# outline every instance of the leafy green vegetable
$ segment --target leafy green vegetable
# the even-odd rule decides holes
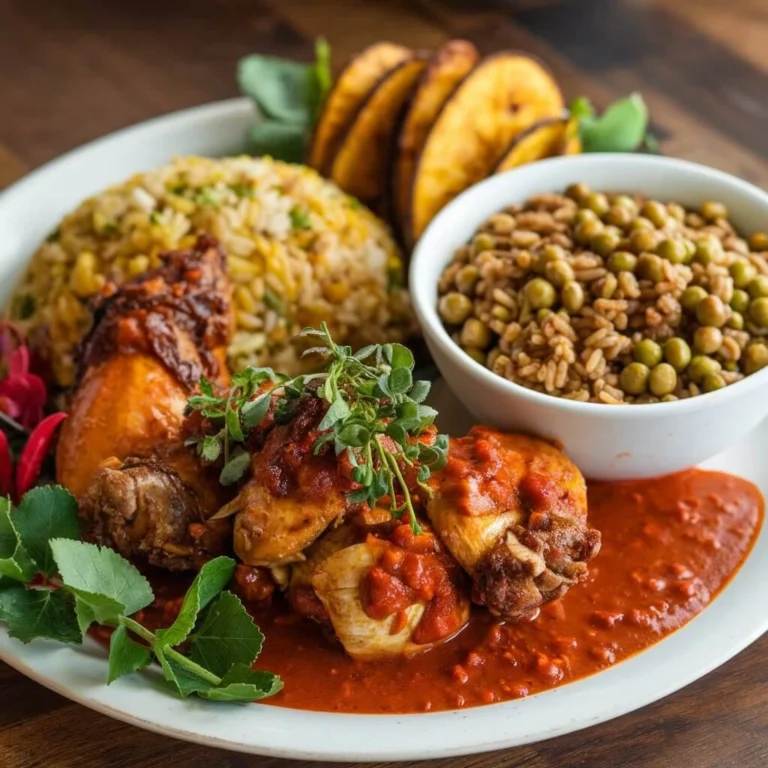
[[[230,592],[223,592],[210,606],[203,621],[190,638],[191,649],[190,658],[202,666],[221,676],[225,675],[234,662],[250,666],[260,653],[264,637],[238,598]]]
[[[67,490],[59,486],[41,486],[28,492],[11,514],[12,521],[28,553],[36,563],[40,571],[49,576],[54,575],[56,568],[49,542],[54,538],[70,539],[78,539],[80,534],[76,500]]]
[[[244,672],[243,666],[252,664],[260,653],[264,637],[233,593],[223,592],[234,571],[235,561],[224,556],[210,561],[203,566],[184,597],[178,617],[169,628],[151,632],[132,616],[155,600],[147,579],[130,563],[114,551],[76,540],[78,529],[77,506],[72,496],[60,487],[41,487],[28,492],[15,510],[6,499],[0,499],[0,619],[11,635],[25,643],[41,637],[79,645],[88,627],[94,622],[114,628],[110,643],[108,683],[146,667],[156,657],[171,688],[183,697],[195,692],[215,701],[253,700],[274,694],[283,686],[279,678],[269,672]],[[247,390],[265,374],[251,372],[236,379]],[[209,382],[200,383],[203,401],[212,409],[213,392]],[[55,582],[38,579],[33,587],[24,583],[38,574],[54,578]],[[184,655],[175,647],[189,641],[193,655]]]
[[[80,643],[83,636],[76,618],[71,598],[63,592],[40,588],[27,588],[19,582],[15,582],[0,591],[0,621],[6,625],[10,636],[27,643],[36,638],[46,638],[68,643]]]
[[[171,628],[157,632],[159,646],[175,646],[184,641],[192,630],[197,620],[199,614],[224,588],[230,580],[234,572],[236,563],[233,559],[226,557],[218,557],[205,564],[198,573],[184,598],[178,615]]]
[[[309,229],[312,226],[307,212],[297,207],[290,210],[290,217],[293,230]]]
[[[0,575],[22,582],[30,581],[35,573],[35,566],[34,562],[22,544],[20,537],[14,525],[10,515],[11,509],[10,501],[4,497],[0,497]]]
[[[591,102],[585,97],[580,97],[574,100],[570,107],[571,114],[579,118],[579,132],[584,152],[633,152],[646,140],[648,121],[648,109],[640,93],[634,93],[627,97],[618,100],[609,106],[601,116],[597,115]]]
[[[253,100],[258,110],[260,119],[251,132],[251,151],[255,154],[267,154],[277,159],[299,163],[303,158],[306,142],[319,113],[321,106],[331,86],[330,47],[324,39],[318,39],[315,45],[315,61],[311,65],[271,56],[253,55],[244,58],[238,63],[237,78],[241,92]]]
[[[148,666],[152,659],[152,653],[147,647],[137,643],[130,638],[127,629],[121,625],[112,633],[110,640],[108,685],[121,677],[135,672]]]
[[[319,344],[305,351],[304,355],[317,355],[326,362],[324,372],[290,379],[266,369],[247,369],[238,373],[227,397],[215,398],[204,393],[189,400],[189,410],[198,410],[213,422],[217,439],[227,446],[244,440],[250,430],[259,426],[273,403],[275,419],[283,423],[293,418],[297,401],[303,396],[320,397],[329,405],[318,427],[320,434],[313,445],[315,455],[331,445],[338,456],[344,452],[352,467],[352,479],[361,487],[348,495],[351,502],[374,506],[379,499],[388,496],[392,516],[399,519],[405,512],[414,531],[420,531],[409,487],[404,475],[405,468],[415,469],[421,491],[429,497],[432,493],[427,483],[432,473],[444,466],[448,449],[448,438],[439,435],[431,446],[417,439],[434,421],[437,412],[422,404],[430,389],[430,383],[413,379],[414,358],[412,352],[401,344],[370,345],[354,353],[349,347],[336,345],[325,323],[318,329],[305,329],[301,334]],[[239,478],[246,469],[238,466],[225,474],[227,483]],[[203,455],[208,437],[198,441],[198,451]],[[274,389],[260,391],[264,384]],[[237,418],[230,416],[231,409],[236,411]]]

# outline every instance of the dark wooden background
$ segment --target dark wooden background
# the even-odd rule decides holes
[[[768,187],[768,0],[518,0],[497,3],[478,0],[13,0],[0,0],[0,188],[60,153],[113,130],[162,113],[235,95],[234,70],[237,58],[254,50],[299,58],[311,57],[313,37],[323,33],[331,42],[337,63],[374,40],[388,39],[418,47],[432,47],[451,35],[470,38],[485,52],[516,46],[538,54],[555,70],[569,98],[586,93],[599,105],[637,89],[649,103],[662,151],[718,167]],[[685,690],[643,710],[579,734],[502,753],[417,764],[463,768],[664,768],[680,764],[694,768],[761,768],[768,763],[768,638],[764,638],[725,666]],[[4,768],[134,766],[219,766],[273,768],[309,768],[309,764],[251,757],[185,744],[120,724],[64,700],[0,664],[0,765]]]

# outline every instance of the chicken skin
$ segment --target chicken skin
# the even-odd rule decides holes
[[[437,534],[451,553],[473,579],[473,600],[486,606],[497,617],[509,620],[534,618],[542,604],[562,596],[570,586],[586,578],[587,564],[599,551],[601,534],[587,525],[587,502],[585,481],[576,467],[558,450],[546,442],[525,436],[500,433],[486,427],[474,427],[466,437],[452,440],[447,466],[432,478],[434,495],[426,510]]]
[[[205,469],[184,442],[185,407],[201,376],[208,378],[215,386],[226,387],[229,376],[225,361],[232,326],[229,283],[225,275],[225,256],[213,239],[201,237],[192,250],[164,253],[160,267],[118,288],[107,289],[96,309],[93,328],[83,344],[79,379],[57,448],[57,480],[81,500],[81,514],[89,525],[90,538],[117,547],[125,555],[135,554],[157,565],[179,569],[193,568],[193,552],[198,545],[187,530],[189,524],[207,519],[224,503],[214,470]],[[205,542],[221,541],[227,524],[224,520],[215,532],[205,531]]]

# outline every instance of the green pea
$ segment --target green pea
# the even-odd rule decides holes
[[[574,279],[574,273],[572,268],[568,262],[564,260],[552,261],[546,264],[545,275],[548,281],[554,286],[560,288]]]
[[[485,353],[481,350],[477,348],[471,347],[463,347],[463,351],[474,360],[484,366],[486,362],[486,357]]]
[[[638,260],[636,256],[630,252],[626,251],[615,251],[610,256],[606,265],[610,271],[617,274],[623,271],[634,272],[637,265]]]
[[[689,263],[695,255],[696,251],[696,244],[691,240],[687,238],[683,238],[682,241],[684,245],[686,250],[686,254],[685,263]]]
[[[556,300],[556,292],[554,287],[546,280],[542,278],[535,278],[525,285],[524,292],[527,300],[532,309],[550,308]]]
[[[688,344],[684,339],[677,337],[673,337],[665,342],[663,347],[664,359],[668,363],[679,373],[685,370],[690,363],[692,358],[691,350]]]
[[[636,273],[642,279],[650,280],[656,283],[661,282],[664,278],[664,270],[661,258],[654,254],[647,253],[643,253],[638,257]]]
[[[624,194],[618,194],[613,200],[613,205],[630,211],[633,215],[637,213],[638,209],[637,203],[631,196]]]
[[[633,211],[626,207],[617,205],[616,202],[609,210],[605,217],[606,223],[624,229],[629,227],[634,217]]]
[[[614,232],[605,230],[593,238],[591,242],[591,250],[605,258],[615,251],[621,239],[619,235]]]
[[[547,265],[551,263],[563,260],[567,257],[565,251],[562,247],[552,244],[548,244],[534,257],[532,269],[538,274],[543,275],[546,273]]]
[[[588,221],[599,221],[599,217],[591,210],[586,208],[582,208],[577,211],[574,221],[577,225],[582,224]]]
[[[708,236],[700,239],[696,242],[696,247],[695,260],[705,266],[711,263],[717,263],[723,258],[723,249],[721,241],[713,236]]]
[[[710,357],[703,355],[696,355],[691,360],[687,368],[686,372],[689,377],[694,383],[701,384],[706,375],[718,373],[721,369],[720,363],[716,360]]]
[[[661,202],[650,200],[643,204],[640,210],[641,215],[650,221],[656,228],[660,229],[664,227],[667,222],[667,212],[666,208]]]
[[[747,346],[744,352],[743,363],[744,372],[748,375],[768,366],[768,346],[760,342],[754,342]]]
[[[553,314],[552,310],[547,308],[542,308],[537,311],[536,318],[538,323],[541,324],[549,317]]]
[[[718,328],[707,326],[700,326],[694,333],[693,338],[694,348],[699,352],[703,354],[714,354],[722,347],[723,335]]]
[[[729,268],[729,272],[733,280],[734,287],[739,289],[747,287],[750,282],[757,276],[757,270],[755,266],[746,260],[740,260],[731,264]]]
[[[666,259],[675,264],[684,263],[688,256],[688,252],[685,244],[681,241],[670,238],[666,238],[657,245],[656,252],[659,256]]]
[[[700,324],[717,327],[722,327],[725,323],[727,319],[727,314],[725,305],[719,297],[714,295],[710,295],[700,301],[696,308],[696,318]]]
[[[650,229],[642,229],[632,232],[629,238],[629,246],[631,250],[637,254],[645,252],[651,252],[655,250],[658,242],[658,233],[654,230]]]
[[[743,330],[745,322],[743,315],[739,312],[733,311],[726,324],[729,328],[737,330]]]
[[[646,230],[655,230],[654,226],[652,222],[646,218],[641,216],[637,216],[631,223],[629,228],[633,231]]]
[[[728,211],[725,205],[721,203],[713,201],[707,201],[702,204],[700,210],[702,216],[709,221],[714,221],[718,219],[727,219],[728,215]]]
[[[673,203],[666,204],[666,209],[669,216],[679,222],[683,224],[685,217],[685,211],[683,207],[677,203]]]
[[[711,392],[726,387],[726,382],[718,373],[710,373],[703,378],[702,385],[702,389],[706,392]]]
[[[660,363],[651,370],[649,377],[649,388],[652,394],[658,397],[661,397],[673,393],[677,385],[677,374],[673,366],[668,363]]]
[[[768,276],[762,275],[758,275],[749,282],[746,289],[748,293],[753,299],[765,296],[768,296]]]
[[[479,233],[474,237],[472,245],[473,250],[476,255],[484,251],[493,250],[496,245],[496,240],[490,233]]]
[[[575,183],[568,186],[565,191],[565,195],[578,203],[586,199],[590,192],[589,187],[583,183]]]
[[[610,206],[606,195],[599,193],[590,193],[584,202],[587,208],[591,210],[598,216],[603,217],[608,211]]]
[[[690,312],[695,312],[696,308],[701,301],[708,296],[707,292],[702,286],[690,285],[685,289],[681,295],[680,300],[682,307]]]
[[[649,368],[652,368],[660,363],[663,358],[663,352],[661,346],[656,342],[650,339],[643,339],[634,346],[634,355],[635,361],[641,363]]]
[[[480,277],[478,268],[474,264],[469,264],[458,270],[454,279],[455,284],[461,293],[468,294],[472,293]]]
[[[621,388],[626,394],[635,395],[643,394],[647,388],[650,371],[648,367],[638,362],[633,362],[626,366],[621,372],[619,379],[619,384]]]
[[[734,289],[730,303],[731,308],[736,312],[744,313],[748,308],[750,301],[749,295],[746,291],[739,289]]]
[[[753,301],[749,308],[749,317],[758,327],[763,328],[768,327],[768,297],[762,296]]]
[[[443,296],[440,300],[438,308],[440,315],[444,322],[453,325],[460,325],[468,318],[472,311],[473,306],[471,301],[466,295],[456,292],[450,292]]]
[[[768,234],[764,232],[755,232],[749,237],[748,243],[751,251],[756,252],[760,252],[768,250]]]
[[[583,307],[585,300],[584,290],[581,284],[575,281],[572,281],[564,286],[561,293],[561,302],[564,308],[569,312],[573,313],[577,312]]]
[[[574,236],[577,242],[584,245],[588,244],[605,228],[602,222],[598,220],[588,221],[578,224],[574,232]]]
[[[471,317],[465,321],[461,331],[460,340],[462,345],[466,347],[472,347],[482,350],[487,348],[491,342],[491,332],[489,328],[477,318]]]

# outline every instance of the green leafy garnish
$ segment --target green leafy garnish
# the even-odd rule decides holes
[[[264,637],[235,595],[224,590],[235,569],[235,561],[225,556],[205,563],[184,597],[179,615],[170,627],[152,632],[138,621],[138,612],[155,601],[148,580],[132,565],[113,550],[76,540],[78,529],[77,505],[73,497],[62,487],[39,487],[27,493],[15,510],[6,499],[0,500],[0,619],[10,635],[26,643],[40,637],[80,645],[88,627],[94,622],[114,629],[110,642],[108,683],[142,669],[156,658],[170,687],[182,697],[194,693],[214,701],[251,701],[271,695],[282,689],[282,680],[271,672],[250,670],[262,647]],[[46,578],[29,583],[38,574]]]
[[[647,139],[648,109],[640,93],[634,93],[627,97],[615,101],[599,117],[588,98],[580,97],[574,100],[570,106],[571,114],[578,118],[579,132],[584,152],[632,152],[639,148]]]
[[[408,348],[399,344],[370,345],[353,353],[350,347],[335,344],[326,324],[322,323],[320,329],[305,329],[301,335],[316,342],[303,354],[319,356],[326,364],[323,372],[289,379],[268,369],[246,369],[233,376],[233,386],[227,396],[214,397],[207,382],[201,382],[201,395],[189,399],[189,410],[198,410],[213,422],[215,434],[195,439],[201,456],[213,454],[211,438],[221,444],[228,456],[232,445],[246,441],[249,431],[260,425],[273,405],[276,421],[287,422],[293,417],[297,401],[303,397],[317,397],[327,402],[327,409],[317,428],[319,434],[313,445],[313,453],[332,449],[337,456],[344,454],[352,467],[352,479],[359,487],[348,495],[349,502],[374,506],[381,498],[388,497],[390,512],[396,519],[406,515],[414,531],[420,531],[409,486],[404,475],[407,469],[416,473],[416,484],[426,496],[431,496],[428,479],[445,465],[448,449],[448,438],[438,434],[432,444],[417,439],[434,421],[437,411],[423,404],[430,390],[430,382],[413,380],[414,356]],[[225,462],[222,480],[229,484],[244,474],[248,464],[239,455]],[[226,471],[236,460],[239,464],[231,471]],[[270,389],[260,389],[268,381]]]
[[[309,134],[317,118],[321,105],[331,86],[330,47],[324,39],[318,39],[315,45],[315,63],[307,64],[271,56],[253,55],[244,58],[238,63],[237,78],[241,92],[253,100],[259,112],[259,121],[251,131],[250,137],[252,154],[267,155],[290,162],[300,162],[303,158]]]
[[[290,216],[292,228],[296,230],[308,229],[312,226],[307,212],[295,206],[290,212]]]

